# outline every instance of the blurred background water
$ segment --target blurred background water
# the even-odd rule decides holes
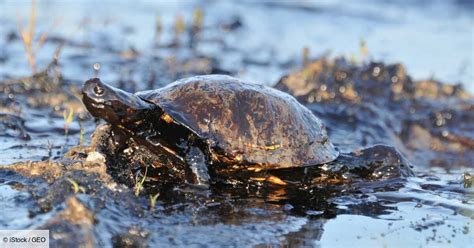
[[[390,0],[378,1],[370,0],[346,1],[342,0],[304,1],[147,1],[139,0],[132,3],[127,1],[59,1],[45,0],[38,2],[38,29],[48,29],[54,21],[59,22],[51,32],[64,36],[72,36],[76,39],[84,40],[91,39],[91,30],[98,29],[104,33],[112,34],[116,32],[126,35],[116,35],[117,40],[106,40],[124,47],[132,46],[139,50],[149,47],[153,38],[156,19],[158,15],[164,27],[171,26],[178,14],[188,21],[191,17],[192,10],[198,7],[204,11],[204,25],[221,21],[232,16],[239,19],[243,25],[238,35],[229,35],[225,39],[234,39],[234,46],[244,50],[252,60],[269,60],[275,63],[301,56],[302,47],[308,47],[314,56],[325,54],[350,57],[359,55],[360,45],[364,41],[368,50],[368,58],[381,61],[403,63],[415,79],[425,79],[433,77],[450,84],[462,83],[470,92],[474,92],[473,75],[474,3],[469,0],[426,1]],[[28,17],[31,1],[12,1],[2,0],[0,4],[0,35],[16,30],[16,20],[18,16]],[[272,83],[287,71],[255,66],[247,70],[240,77],[266,83]],[[0,69],[0,72],[7,70],[11,74],[25,74],[29,68],[22,54],[22,47],[18,47],[15,72],[8,68]],[[233,58],[231,54],[226,54],[224,59],[228,67],[239,67],[240,58]],[[203,52],[212,52],[212,48],[201,47]],[[92,23],[79,29],[79,23]],[[102,61],[99,53],[93,60]],[[44,49],[44,53],[51,52]]]

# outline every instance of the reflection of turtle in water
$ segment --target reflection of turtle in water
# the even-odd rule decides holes
[[[140,92],[133,94],[114,88],[95,79],[88,80],[83,87],[83,101],[90,113],[95,117],[105,119],[112,127],[155,153],[168,153],[187,165],[186,178],[187,182],[199,186],[207,187],[209,183],[208,167],[216,171],[255,171],[319,165],[335,160],[339,154],[329,140],[325,129],[320,120],[309,110],[287,94],[265,86],[246,83],[232,77],[220,75],[210,75],[183,79],[157,90]]]

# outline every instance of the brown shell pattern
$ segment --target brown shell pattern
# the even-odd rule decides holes
[[[298,102],[295,98],[285,93],[266,86],[244,82],[233,77],[222,75],[207,75],[182,79],[158,90],[139,92],[138,96],[156,104],[166,111],[172,118],[188,127],[211,144],[211,147],[217,148],[227,157],[237,158],[235,160],[267,169],[307,166],[321,164],[332,161],[337,157],[338,153],[328,139],[326,131],[320,120],[309,110]]]

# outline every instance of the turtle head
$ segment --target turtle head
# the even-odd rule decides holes
[[[94,78],[85,82],[85,83],[82,89],[82,100],[88,110],[94,117],[103,119],[113,125],[118,125],[127,126],[141,118],[144,111],[142,111],[153,107],[151,104],[141,99],[135,95],[113,87],[102,82],[98,78]]]

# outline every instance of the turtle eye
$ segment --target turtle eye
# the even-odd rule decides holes
[[[93,89],[94,93],[98,96],[102,96],[104,93],[104,88],[103,88],[99,86],[95,86]]]

